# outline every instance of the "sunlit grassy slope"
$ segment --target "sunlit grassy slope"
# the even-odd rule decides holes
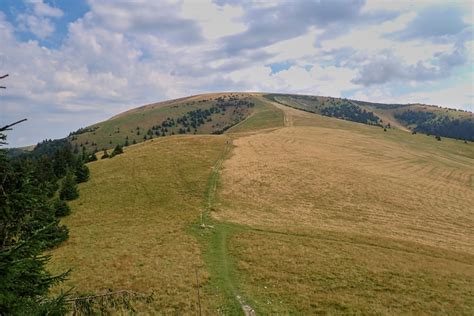
[[[91,163],[91,181],[80,185],[81,198],[71,203],[73,213],[63,221],[70,229],[70,239],[54,251],[51,269],[59,272],[72,266],[73,270],[65,287],[72,286],[79,292],[129,289],[141,292],[155,291],[155,300],[150,306],[139,306],[140,311],[154,313],[196,314],[198,310],[195,272],[198,271],[203,314],[241,314],[241,304],[248,304],[259,314],[469,314],[474,313],[474,210],[474,146],[458,141],[410,134],[399,129],[384,131],[380,128],[321,116],[289,108],[254,95],[256,106],[247,119],[228,130],[225,135],[188,135],[164,137],[126,148],[124,155]]]
[[[129,289],[144,293],[155,292],[155,301],[148,309],[170,313],[179,311],[198,312],[195,274],[196,268],[202,283],[206,282],[208,274],[203,262],[198,242],[188,231],[191,224],[197,222],[204,204],[203,198],[208,177],[215,162],[221,156],[225,143],[225,136],[173,136],[128,147],[123,155],[89,164],[92,179],[80,186],[80,199],[71,203],[73,213],[63,220],[70,230],[70,237],[67,242],[55,250],[51,266],[56,272],[72,268],[72,272],[64,287],[75,286],[74,291],[101,293],[108,289]],[[218,297],[208,296],[203,298],[204,312],[214,304],[218,305]]]
[[[229,240],[229,250],[236,261],[236,267],[243,293],[252,300],[255,308],[262,313],[321,313],[404,314],[408,313],[473,314],[474,254],[474,182],[474,151],[472,145],[452,140],[437,141],[430,137],[393,130],[386,132],[379,128],[322,117],[286,108],[285,128],[238,138],[231,158],[225,162],[221,178],[219,199],[214,216],[220,220],[241,225],[242,231]]]
[[[118,144],[123,146],[127,139],[129,144],[143,142],[145,135],[148,139],[179,134],[181,129],[186,134],[207,134],[218,133],[240,122],[253,113],[260,110],[262,103],[259,98],[251,94],[233,93],[213,93],[172,100],[143,106],[117,115],[107,120],[85,128],[67,137],[71,143],[79,146],[79,151],[83,146],[88,152],[112,148]],[[189,119],[191,111],[205,111],[217,106],[220,100],[224,105],[218,111],[204,118],[202,122],[196,126],[188,125],[189,129],[176,121],[186,115]],[[235,104],[240,101],[245,101],[255,105],[249,108],[246,104]],[[170,119],[174,120],[174,125],[170,126],[162,123]],[[161,127],[156,129],[152,127]]]

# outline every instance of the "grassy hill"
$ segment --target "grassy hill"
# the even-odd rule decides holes
[[[211,121],[201,125],[189,135],[176,135],[179,126],[169,128],[175,135],[159,137],[126,148],[123,155],[90,163],[91,180],[80,185],[81,198],[71,203],[72,214],[63,220],[70,230],[70,239],[52,252],[51,270],[60,272],[72,266],[73,272],[63,288],[74,287],[74,291],[100,293],[109,289],[116,290],[127,289],[146,293],[154,291],[155,301],[149,305],[139,305],[138,310],[145,313],[194,314],[201,308],[204,314],[242,314],[252,308],[259,314],[440,314],[472,315],[474,311],[474,244],[472,202],[474,198],[474,145],[451,139],[438,140],[419,134],[413,135],[399,128],[384,130],[378,126],[363,124],[302,111],[282,105],[290,99],[270,99],[258,94],[238,94],[255,106],[231,106],[223,113],[212,113]],[[150,115],[140,132],[149,129],[170,117],[176,122],[188,112],[215,106],[219,95],[188,98],[140,108],[95,125],[100,128],[75,135],[80,142],[90,141],[105,146],[112,140],[131,139],[137,124]],[[206,133],[220,132],[225,128],[224,135],[202,135]],[[388,111],[379,113],[385,123]],[[121,123],[118,133],[107,134],[116,128]]]
[[[83,147],[89,152],[111,148],[118,144],[122,145],[141,142],[147,139],[182,134],[219,134],[245,119],[261,106],[261,102],[252,95],[229,93],[221,93],[196,96],[147,105],[122,113],[108,120],[73,132],[69,135],[68,139],[74,146]]]
[[[265,96],[270,100],[295,108],[310,112],[357,122],[366,124],[377,125],[387,128],[398,128],[404,130],[410,130],[431,135],[474,141],[474,114],[467,111],[443,108],[437,106],[420,104],[384,104],[337,98],[327,97],[298,95],[276,94],[270,94]]]
[[[192,135],[209,134],[220,134],[250,117],[256,112],[265,111],[270,101],[309,112],[356,122],[388,128],[396,128],[407,131],[420,132],[425,134],[474,141],[474,113],[419,104],[383,104],[328,97],[281,94],[243,93],[215,93],[194,96],[142,106],[117,115],[105,121],[71,132],[66,140],[70,142],[77,152],[85,151],[90,153],[112,148],[118,145],[130,145],[154,138],[182,134]],[[253,127],[265,128],[265,119]],[[25,152],[11,150],[12,155]]]

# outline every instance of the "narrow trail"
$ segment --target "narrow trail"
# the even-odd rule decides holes
[[[295,126],[294,119],[295,117],[299,118],[303,118],[314,117],[315,113],[309,113],[305,111],[294,108],[274,101],[266,100],[266,102],[274,106],[284,112],[284,126],[287,127],[293,127]]]
[[[277,108],[283,111],[284,115],[284,126],[287,127],[293,127],[294,125],[294,123],[292,109],[288,107],[278,103],[277,102],[267,101],[267,102],[271,104]]]
[[[217,261],[220,266],[219,269],[213,268],[216,274],[216,277],[220,278],[227,288],[223,290],[234,297],[232,298],[237,301],[242,311],[245,316],[255,316],[256,312],[251,306],[247,304],[238,292],[236,281],[231,277],[232,270],[231,261],[228,254],[227,243],[229,236],[233,232],[223,223],[215,222],[211,217],[211,213],[216,196],[219,174],[225,160],[231,152],[233,146],[231,137],[227,139],[225,147],[221,156],[216,162],[212,168],[212,171],[208,181],[208,186],[206,192],[206,197],[205,207],[201,215],[201,226],[203,229],[212,228],[215,239],[215,243],[210,243],[211,250],[217,258]]]
[[[206,193],[205,207],[201,215],[201,228],[212,228],[214,240],[208,244],[215,259],[217,259],[217,266],[211,264],[211,269],[221,281],[224,287],[223,292],[238,302],[241,310],[245,316],[255,316],[256,312],[244,299],[240,294],[238,290],[238,282],[233,278],[232,273],[233,270],[231,257],[229,255],[227,247],[228,240],[235,230],[235,227],[229,225],[223,222],[219,222],[211,218],[211,214],[216,197],[219,176],[224,162],[232,150],[232,138],[229,136],[221,157],[216,162],[212,168],[211,174],[209,178]],[[284,115],[283,122],[285,128],[294,126],[294,116],[305,116],[307,113],[285,106],[276,102],[266,101],[282,111]]]

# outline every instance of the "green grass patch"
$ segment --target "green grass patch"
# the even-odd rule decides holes
[[[281,127],[283,126],[284,116],[282,111],[271,105],[266,102],[266,100],[261,97],[256,97],[255,100],[256,105],[254,113],[242,122],[231,128],[228,132],[231,133],[247,132],[252,131],[269,128]]]

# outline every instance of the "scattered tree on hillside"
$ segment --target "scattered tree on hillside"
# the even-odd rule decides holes
[[[102,159],[110,158],[109,157],[109,155],[106,149],[103,150],[103,154],[101,158]]]
[[[86,160],[86,162],[88,162],[97,161],[97,157],[95,153],[93,153],[89,155],[88,156]]]
[[[75,172],[76,182],[79,183],[80,183],[88,181],[90,173],[89,168],[83,163],[82,163],[76,168]],[[95,158],[95,155],[94,156]]]
[[[67,201],[76,199],[80,196],[77,189],[77,185],[72,172],[68,172],[62,182],[62,185],[59,194],[61,200],[67,200]]]
[[[123,153],[123,148],[118,143],[112,152],[110,156],[110,158],[114,157],[115,156]]]

